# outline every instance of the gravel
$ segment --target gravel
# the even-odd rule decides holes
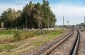
[[[85,55],[85,32],[80,32],[80,41],[78,51],[78,55]]]
[[[78,32],[74,31],[74,34],[65,41],[60,45],[53,51],[52,51],[50,55],[69,55],[73,45],[74,41],[76,38],[77,33]]]

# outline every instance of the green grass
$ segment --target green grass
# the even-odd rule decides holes
[[[6,42],[8,41],[8,42],[14,42],[16,38],[17,39],[18,37],[19,36],[19,40],[18,41],[20,40],[23,40],[28,38],[31,38],[39,34],[34,33],[37,31],[26,31],[26,30],[18,30],[16,31],[16,30],[0,30],[0,44],[1,42],[5,43]],[[18,31],[19,35],[17,35],[17,31]],[[6,40],[8,40],[6,41]]]
[[[9,50],[15,47],[14,45],[4,44],[0,44],[0,52],[5,51],[11,51]]]
[[[19,33],[19,32],[22,38],[22,40],[21,41],[13,42],[10,44],[10,43],[6,44],[4,43],[4,44],[0,44],[0,49],[3,52],[3,51],[6,51],[4,54],[1,55],[5,55],[6,53],[13,53],[13,55],[16,55],[17,54],[18,55],[20,52],[29,51],[30,49],[40,46],[45,43],[54,40],[55,38],[58,38],[60,34],[62,34],[63,33],[63,30],[59,29],[59,30],[55,30],[55,31],[43,31],[44,34],[40,33],[41,31],[39,30],[38,31],[26,31],[26,30],[18,30]],[[12,37],[13,38],[14,36],[13,35],[15,35],[16,32],[15,30],[8,30],[8,34],[6,29],[6,32],[2,31],[2,33],[0,32],[1,35],[6,36],[5,38],[7,37],[7,38],[11,38]],[[26,37],[28,37],[28,39],[24,40],[25,39],[24,37],[26,36]],[[6,35],[8,35],[8,37]],[[1,37],[2,39],[3,37]],[[34,38],[33,40],[32,38]],[[13,49],[15,49],[14,51]],[[12,32],[14,32],[12,33]],[[11,33],[11,34],[10,33]],[[10,50],[10,51],[9,50]],[[9,52],[8,51],[9,51]],[[9,55],[9,54],[8,55]]]
[[[63,31],[61,30],[57,30],[59,31],[52,31],[48,32],[48,35],[46,32],[46,36],[43,36],[42,39],[41,39],[34,43],[35,46],[39,46],[42,45],[42,44],[54,39],[58,37],[59,34],[62,34]]]
[[[13,34],[17,31],[13,30],[0,30],[0,35],[7,34]]]
[[[4,38],[8,37],[6,38],[13,36],[14,35],[16,31],[14,30],[0,30],[0,38],[6,37]]]
[[[13,51],[11,55],[19,55],[19,53],[24,52],[24,51],[29,51],[30,49],[43,45],[44,43],[54,40],[55,38],[58,38],[60,34],[62,34],[63,32],[62,30],[57,30],[57,31],[44,31],[44,35],[41,35],[39,34],[39,36],[36,36],[36,39],[35,40],[32,40],[30,41],[29,39],[28,42],[26,43],[27,46],[25,46],[26,47],[21,49],[19,48],[19,49],[17,49],[15,52]],[[24,45],[22,45],[23,47]],[[25,44],[25,43],[24,44]]]

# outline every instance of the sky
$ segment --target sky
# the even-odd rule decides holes
[[[67,23],[67,19],[69,21],[69,25],[70,25],[74,25],[79,24],[84,22],[85,10],[85,0],[48,0],[49,2],[50,7],[53,12],[56,16],[57,21],[56,24],[57,25],[63,25],[63,15],[65,20],[65,25],[68,25]],[[7,8],[11,8],[17,10],[22,10],[25,5],[29,3],[29,1],[33,1],[31,2],[35,3],[39,2],[42,3],[42,0],[0,0],[0,16],[3,11],[9,9]]]

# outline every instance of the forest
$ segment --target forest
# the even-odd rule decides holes
[[[23,8],[24,9],[16,11],[15,9],[9,8],[5,11],[4,10],[0,17],[0,25],[1,23],[0,27],[8,29],[14,28],[21,29],[25,28],[30,29],[34,28],[35,29],[50,28],[54,27],[55,25],[56,19],[55,15],[50,8],[49,2],[44,0],[41,1],[43,1],[42,5],[41,3],[32,3],[32,1],[30,1],[28,5],[27,3]]]

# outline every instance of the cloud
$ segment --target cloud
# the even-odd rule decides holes
[[[17,10],[22,10],[24,6],[25,5],[16,5],[18,6],[14,5],[0,5],[0,16],[3,11],[9,9],[7,8],[11,8]]]
[[[42,0],[13,0],[17,3],[20,4],[27,4],[31,1],[32,1],[32,3],[40,2],[40,4]]]
[[[28,2],[32,0],[13,0],[17,3],[20,4],[25,4],[30,3]]]
[[[55,5],[57,6],[52,5],[51,8],[55,14],[59,16],[60,15],[62,15],[71,16],[69,15],[74,16],[79,15],[80,16],[85,14],[85,7],[75,6],[63,5]]]
[[[84,18],[83,18],[85,15],[85,7],[79,6],[77,6],[73,5],[75,6],[71,5],[59,4],[52,4],[51,7],[52,10],[56,16],[57,20],[57,23],[56,24],[60,25],[64,24],[62,23],[63,21],[62,17],[65,16],[65,24],[67,24],[67,21],[68,19],[71,25],[75,24],[75,25],[83,22]]]
[[[74,5],[85,6],[85,0],[55,0],[51,0],[54,1],[54,4],[56,1],[56,4],[63,4],[70,5]],[[50,0],[48,0],[50,1],[52,1]]]

